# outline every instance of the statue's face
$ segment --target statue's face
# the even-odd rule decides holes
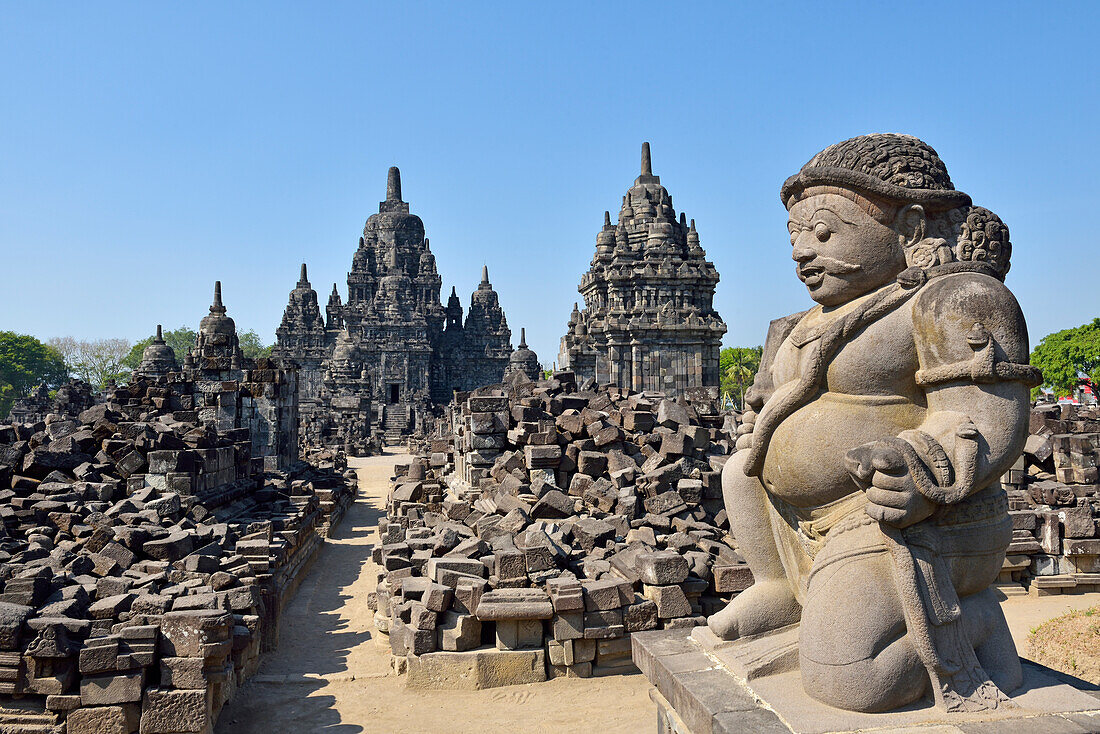
[[[810,196],[794,204],[789,211],[789,229],[797,275],[806,285],[812,299],[825,306],[840,305],[889,283],[906,267],[905,255],[897,232],[876,220],[851,200],[837,194],[823,193]]]

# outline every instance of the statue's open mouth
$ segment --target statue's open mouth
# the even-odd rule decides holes
[[[812,266],[814,267],[800,268],[798,272],[798,276],[808,288],[815,288],[821,284],[826,273],[825,268],[818,266]]]

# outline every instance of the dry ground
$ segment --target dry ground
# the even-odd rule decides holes
[[[640,675],[587,679],[560,679],[544,683],[470,692],[406,691],[402,679],[391,672],[388,640],[375,632],[365,597],[373,590],[378,568],[370,560],[376,525],[382,514],[393,465],[403,457],[389,454],[359,461],[360,494],[284,613],[279,649],[263,659],[260,670],[222,712],[216,731],[220,734],[409,733],[487,734],[525,732],[599,732],[605,734],[648,732],[655,729],[656,707],[648,698],[649,683]]]
[[[1087,609],[1078,609],[1043,623],[1028,637],[1025,653],[1028,657],[1052,668],[1100,685],[1100,606],[1094,606]]]
[[[403,456],[391,454],[357,461],[361,492],[283,616],[279,650],[264,657],[260,670],[223,711],[216,730],[218,734],[306,734],[319,733],[486,734],[594,732],[601,734],[633,734],[655,731],[656,707],[648,698],[649,684],[642,675],[587,679],[559,679],[550,682],[470,692],[405,691],[403,679],[391,673],[387,638],[375,634],[365,596],[373,589],[377,568],[370,559],[378,519],[384,514],[384,501],[393,467]],[[1010,599],[1003,604],[1020,651],[1031,628],[1072,608],[1082,608],[1100,603],[1100,594]]]

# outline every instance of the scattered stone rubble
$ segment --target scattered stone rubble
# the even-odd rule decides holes
[[[1100,591],[1100,475],[1100,408],[1087,408],[1071,405],[1040,405],[1032,408],[1029,435],[1023,455],[1001,480],[1009,494],[1014,538],[1008,550],[999,586],[1006,593],[1024,593],[1021,584],[1026,585],[1032,594],[1041,595],[1074,592]]]
[[[733,447],[736,421],[716,411],[716,390],[688,390],[684,400],[586,382],[578,388],[573,372],[558,372],[548,381],[515,380],[509,385],[458,394],[444,421],[451,435],[421,443],[411,464],[398,467],[374,558],[384,569],[370,601],[378,629],[389,634],[395,669],[408,672],[409,687],[489,687],[563,676],[583,677],[631,671],[629,633],[656,628],[697,625],[753,580],[728,534],[719,474]]]
[[[260,653],[276,646],[280,614],[328,532],[354,498],[354,482],[337,472],[296,462],[277,472],[254,458],[258,443],[252,427],[216,429],[218,408],[211,422],[200,421],[202,405],[183,409],[169,382],[138,379],[73,418],[55,413],[36,423],[0,426],[0,726],[0,731],[63,732],[70,734],[210,732],[223,704],[257,668]]]

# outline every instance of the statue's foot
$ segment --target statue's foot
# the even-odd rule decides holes
[[[758,582],[737,596],[722,610],[708,618],[707,623],[712,632],[721,639],[728,640],[760,634],[799,622],[801,609],[786,580],[768,580]]]

